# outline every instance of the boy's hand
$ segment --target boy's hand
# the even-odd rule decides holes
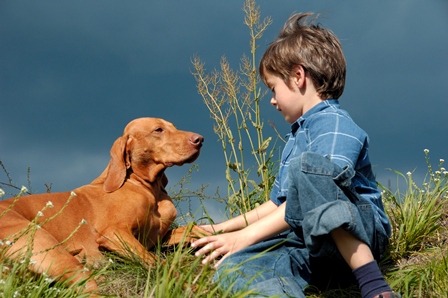
[[[239,231],[211,236],[207,236],[193,242],[192,245],[193,248],[204,246],[195,253],[196,257],[204,256],[204,261],[203,259],[202,264],[207,264],[214,260],[220,256],[224,256],[213,266],[216,268],[220,265],[225,258],[238,251],[251,245],[250,238],[246,236],[243,229]]]
[[[268,201],[243,216],[239,216],[221,224],[212,225],[203,225],[198,227],[210,232],[224,232],[222,234],[207,236],[193,242],[191,247],[203,247],[194,254],[198,257],[205,256],[201,264],[206,264],[216,259],[220,256],[224,256],[215,264],[215,268],[219,266],[223,260],[232,254],[260,241],[270,238],[291,228],[284,220],[286,204],[284,203],[278,207],[271,201]],[[246,222],[250,225],[244,227]]]

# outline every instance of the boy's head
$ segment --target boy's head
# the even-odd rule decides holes
[[[306,23],[306,19],[313,13],[293,14],[286,22],[275,41],[269,45],[260,62],[259,71],[262,79],[266,85],[266,73],[278,74],[289,87],[290,76],[295,66],[301,65],[310,78],[320,97],[323,99],[339,98],[343,92],[345,83],[346,67],[346,63],[339,40],[330,30],[323,28],[318,24]]]

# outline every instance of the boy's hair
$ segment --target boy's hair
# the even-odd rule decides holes
[[[293,14],[286,22],[283,28],[280,32],[276,40],[269,45],[260,62],[259,70],[261,78],[266,85],[266,73],[277,74],[283,79],[285,83],[289,86],[290,82],[289,78],[295,66],[301,65],[310,77],[315,88],[322,99],[338,99],[342,94],[344,89],[346,72],[346,63],[340,42],[333,32],[313,23],[313,21],[307,24],[306,19],[314,13],[302,13],[300,14]]]

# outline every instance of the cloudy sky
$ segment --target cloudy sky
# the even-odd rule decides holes
[[[172,122],[180,129],[201,133],[206,139],[198,164],[200,171],[193,176],[192,188],[207,183],[211,189],[225,185],[223,157],[208,111],[196,89],[191,60],[194,55],[199,55],[209,69],[218,68],[221,56],[225,55],[234,69],[238,69],[240,56],[249,54],[248,31],[243,22],[242,0],[134,1],[101,0],[95,1],[31,1],[1,0],[0,5],[0,158],[17,185],[27,185],[27,170],[30,166],[33,192],[45,192],[45,184],[52,184],[52,191],[68,190],[89,182],[100,174],[108,162],[110,146],[130,120],[140,117],[160,117]],[[294,12],[323,12],[319,22],[333,30],[341,40],[347,61],[347,84],[340,103],[371,136],[371,158],[379,183],[394,184],[397,176],[388,168],[405,173],[412,170],[417,181],[423,179],[426,169],[423,150],[428,148],[434,167],[442,157],[448,160],[448,97],[448,2],[444,0],[346,1],[326,1],[258,0],[262,17],[270,16],[274,21],[258,44],[260,54],[275,37],[286,19]],[[290,127],[266,99],[262,103],[262,116],[265,121],[275,121],[278,130],[286,134]],[[188,171],[188,167],[166,170],[172,184]],[[7,182],[7,176],[1,170],[0,182]],[[210,214],[220,214],[219,208],[211,207]],[[265,134],[275,134],[268,128]]]

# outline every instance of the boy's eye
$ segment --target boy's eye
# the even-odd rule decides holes
[[[158,133],[163,132],[163,129],[162,128],[158,128],[153,131],[155,132],[160,132]]]

